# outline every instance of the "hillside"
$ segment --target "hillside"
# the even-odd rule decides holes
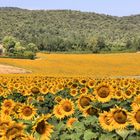
[[[107,43],[123,45],[129,40],[133,40],[133,38],[140,36],[140,15],[129,16],[125,17],[117,17],[106,15],[101,14],[84,12],[67,10],[29,10],[17,8],[12,8],[8,7],[6,8],[0,8],[0,41],[7,35],[11,35],[22,41],[24,45],[25,44],[31,42],[37,44],[40,48],[43,47],[43,48],[50,45],[50,49],[52,45],[54,49],[59,46],[61,51],[64,49],[63,46],[71,47],[71,46],[75,47],[80,46],[86,46],[88,39],[92,37],[103,37]]]

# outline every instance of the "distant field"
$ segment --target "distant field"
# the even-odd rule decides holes
[[[90,77],[119,76],[131,76],[140,75],[140,54],[138,53],[132,53],[112,54],[49,54],[37,53],[38,59],[34,60],[14,59],[4,58],[0,58],[0,64],[3,64],[10,65],[30,70],[34,73],[44,73],[48,75],[49,76],[86,76]]]

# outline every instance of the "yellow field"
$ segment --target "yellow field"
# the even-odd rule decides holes
[[[18,59],[0,58],[0,63],[19,67],[24,68],[30,70],[34,73],[44,73],[48,75],[49,76],[86,76],[90,77],[107,76],[129,76],[140,75],[140,54],[136,53],[132,53],[112,54],[45,54],[39,53],[37,54],[38,58],[37,60],[30,60]]]

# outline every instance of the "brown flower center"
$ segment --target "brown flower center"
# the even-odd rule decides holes
[[[84,89],[83,87],[81,90],[82,93],[85,93],[86,91],[85,87]]]
[[[117,123],[122,124],[126,123],[127,119],[127,115],[125,111],[119,110],[115,112],[114,113],[114,118]]]
[[[80,106],[81,104],[82,108],[84,108],[90,105],[91,99],[88,97],[81,97],[80,102]]]
[[[129,90],[128,90],[124,93],[128,96],[132,95],[131,94],[131,91]]]
[[[17,134],[17,136],[16,134],[14,138],[11,139],[14,140],[23,140],[27,139],[26,136],[25,136],[22,134]]]
[[[121,96],[121,91],[117,91],[116,94],[118,97]]]
[[[37,124],[36,131],[40,134],[44,134],[46,130],[46,125],[44,120],[43,120]]]
[[[97,115],[98,111],[98,110],[92,107],[88,108],[86,112],[90,115]]]
[[[4,130],[5,129],[9,126],[9,122],[1,122],[0,125],[0,130]]]
[[[12,128],[7,129],[6,133],[6,137],[9,138],[11,136],[16,134],[17,133],[18,133],[24,129],[22,128],[17,126],[13,126]]]
[[[140,110],[138,110],[135,116],[137,122],[140,123]]]
[[[59,102],[63,99],[62,98],[58,96],[57,98],[56,96],[56,101]]]
[[[76,84],[72,84],[72,88],[77,88],[78,85]]]
[[[72,107],[70,103],[67,103],[63,105],[63,108],[65,112],[70,112],[72,109]]]
[[[75,90],[73,90],[71,91],[72,95],[76,95],[77,93],[77,91]]]
[[[31,89],[31,92],[34,94],[38,94],[40,92],[39,89],[40,88],[34,87]]]
[[[12,107],[12,103],[7,101],[7,102],[4,103],[4,106],[8,108]]]
[[[105,86],[100,87],[97,91],[98,95],[102,98],[104,98],[108,97],[108,96],[110,92],[109,87]]]
[[[33,111],[32,108],[28,107],[25,107],[22,111],[25,116],[30,116],[31,115]]]

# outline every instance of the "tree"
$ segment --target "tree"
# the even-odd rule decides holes
[[[97,48],[99,48],[99,50],[102,50],[106,48],[106,45],[104,39],[102,37],[98,37],[97,42]]]
[[[5,36],[2,42],[3,44],[3,46],[6,50],[6,52],[12,52],[14,51],[10,51],[14,49],[16,43],[16,39],[14,37],[10,36]]]
[[[26,50],[34,52],[37,52],[38,50],[37,46],[33,43],[29,43],[27,46]]]
[[[131,49],[133,46],[133,44],[131,40],[127,40],[126,45],[126,49]]]
[[[91,37],[87,39],[87,43],[88,49],[96,53],[97,53],[97,38],[93,37]]]

